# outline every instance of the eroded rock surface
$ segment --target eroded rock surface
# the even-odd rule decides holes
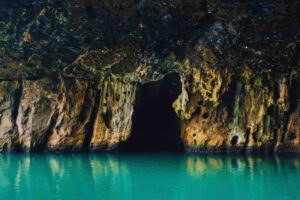
[[[56,109],[59,99],[59,89],[58,85],[59,83],[50,79],[42,79],[34,81],[24,81],[22,84],[22,91],[19,104],[18,115],[16,121],[18,131],[19,139],[19,145],[22,150],[27,151],[36,151],[40,150],[44,148],[48,138],[51,127],[55,120]]]
[[[100,85],[100,93],[99,98],[97,98],[98,107],[95,118],[92,135],[90,143],[90,149],[94,150],[101,149],[112,149],[117,146],[117,144],[123,141],[126,141],[130,135],[131,131],[133,110],[135,102],[136,92],[136,85],[131,83],[127,83],[122,80],[110,77],[103,80]]]
[[[6,81],[4,81],[0,83],[0,92],[1,90],[0,97],[0,106],[1,110],[0,117],[1,121],[0,126],[0,149],[3,151],[8,151],[15,150],[18,138],[18,132],[16,126],[16,118],[18,110],[19,95],[21,91],[20,89],[21,85],[17,82],[16,81],[12,82]]]
[[[71,150],[78,151],[83,150],[84,146],[84,142],[87,135],[87,129],[90,123],[92,113],[95,108],[95,104],[96,90],[93,89],[90,83],[83,81],[69,79],[61,82],[60,89],[60,98],[56,110],[57,113],[55,117],[55,121],[48,140],[47,145],[47,150]]]
[[[268,72],[259,75],[255,75],[252,71],[245,70],[243,74],[236,75],[225,70],[203,69],[202,71],[194,70],[188,76],[189,83],[184,84],[183,91],[181,95],[173,105],[178,114],[182,120],[183,126],[182,138],[185,143],[186,148],[191,151],[202,152],[255,152],[259,151],[268,152],[293,151],[299,151],[299,145],[300,141],[299,134],[300,127],[299,118],[299,110],[300,106],[299,97],[299,76],[294,75],[282,76],[277,77],[276,75]]]
[[[0,4],[0,151],[72,151],[107,150],[117,149],[119,143],[127,141],[131,134],[135,105],[139,104],[136,98],[137,91],[143,84],[161,80],[170,73],[176,73],[180,76],[182,91],[173,105],[181,125],[181,139],[186,150],[194,152],[300,152],[300,107],[299,103],[300,71],[300,3],[296,0],[283,1],[279,0],[246,1],[166,0],[149,1],[145,0],[112,1],[92,0],[60,1],[50,0],[14,1],[2,0]]]

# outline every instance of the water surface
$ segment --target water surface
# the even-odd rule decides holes
[[[0,154],[0,200],[43,200],[52,199],[56,200],[97,199],[128,199],[136,200],[159,199],[165,200],[198,199],[220,199],[224,200],[245,199],[289,199],[293,200],[300,199],[300,157],[267,157],[219,156],[203,156],[175,154],[86,154],[67,154],[63,155],[43,154],[28,155],[24,154]]]

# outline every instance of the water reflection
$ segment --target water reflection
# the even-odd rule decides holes
[[[202,197],[218,199],[221,195],[223,199],[240,199],[241,193],[245,199],[269,199],[270,195],[277,199],[297,199],[299,195],[298,189],[300,185],[300,157],[283,158],[277,157],[266,158],[260,157],[199,156],[195,155],[186,156],[182,155],[151,155],[95,154],[43,155],[39,154],[35,155],[16,154],[12,155],[1,154],[0,159],[0,193],[1,199],[45,199],[193,199]]]

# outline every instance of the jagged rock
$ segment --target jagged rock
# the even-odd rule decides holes
[[[58,1],[48,0],[17,1],[1,0],[0,8],[0,151],[66,151],[111,150],[117,148],[120,143],[128,140],[132,132],[134,109],[137,104],[136,95],[140,85],[155,81],[160,81],[169,74],[176,73],[180,76],[182,90],[173,105],[181,125],[181,139],[186,150],[197,152],[291,152],[300,151],[299,83],[300,69],[300,17],[299,12],[300,4],[297,0],[283,1],[279,0],[227,1],[184,0],[138,1],[134,0],[122,1],[98,1],[94,0]]]
[[[98,111],[97,111],[94,124],[92,137],[90,143],[90,149],[94,150],[101,149],[111,149],[117,146],[121,142],[127,140],[130,135],[132,126],[132,117],[136,94],[136,84],[124,81],[124,80],[111,77],[101,80],[100,89],[100,94],[98,100]]]
[[[193,69],[190,75],[189,84],[183,91],[173,106],[182,120],[184,125],[182,138],[188,150],[197,152],[242,151],[269,151],[273,152],[284,151],[299,151],[299,144],[300,140],[299,135],[300,126],[299,119],[299,90],[296,85],[299,85],[299,76],[290,75],[288,76],[276,76],[271,73],[265,73],[257,76],[253,71],[249,70],[238,76],[231,72],[230,74],[225,70],[205,69],[201,72]]]
[[[7,81],[1,81],[0,84],[0,151],[8,151],[15,150],[17,146],[18,142],[17,143],[18,135],[16,128],[16,120],[18,109],[18,104],[20,92],[20,85],[18,82],[14,81],[11,82]]]
[[[20,148],[24,151],[40,151],[44,149],[48,139],[50,135],[56,120],[58,104],[62,101],[60,94],[59,81],[51,79],[40,79],[33,81],[24,81],[22,86],[22,90],[16,122],[19,138],[19,144]]]
[[[51,131],[51,135],[48,140],[46,148],[51,151],[64,150],[68,150],[79,151],[84,149],[85,140],[88,136],[88,129],[90,125],[91,117],[95,104],[96,92],[87,81],[72,80],[68,79],[60,82],[60,92],[59,90],[60,100],[57,106],[57,116],[55,117],[55,121]]]

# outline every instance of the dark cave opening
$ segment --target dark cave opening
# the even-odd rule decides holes
[[[183,148],[180,136],[181,132],[180,125],[180,121],[175,112],[172,106],[173,103],[181,92],[181,85],[180,76],[176,73],[171,73],[173,74],[166,75],[165,78],[159,81],[147,83],[141,86],[138,92],[137,99],[137,105],[136,103],[133,119],[133,124],[131,136],[127,141],[120,144],[119,149],[122,152],[181,152]]]

